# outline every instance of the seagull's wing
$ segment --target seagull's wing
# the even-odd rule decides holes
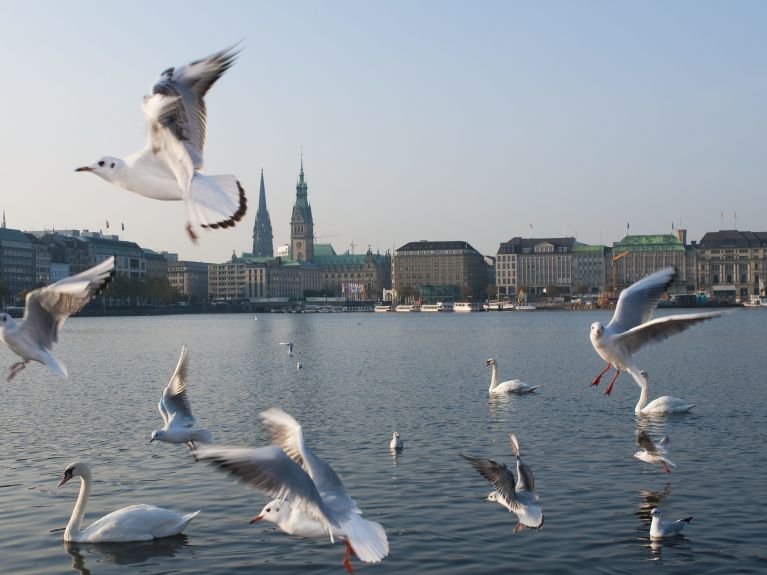
[[[273,444],[280,448],[294,461],[303,468],[313,481],[327,506],[332,508],[338,518],[343,520],[352,512],[361,513],[355,502],[348,494],[341,480],[328,463],[315,455],[304,441],[301,427],[293,417],[278,408],[271,408],[259,414],[263,423],[269,432]]]
[[[152,93],[173,98],[173,105],[169,111],[165,125],[184,146],[195,169],[201,169],[203,164],[203,152],[206,134],[206,108],[204,97],[212,86],[235,62],[239,51],[233,46],[209,56],[179,67],[165,70],[153,86]]]
[[[143,103],[143,110],[148,126],[148,139],[143,153],[153,155],[162,162],[173,175],[176,180],[182,194],[187,195],[195,170],[193,161],[187,149],[174,131],[175,119],[178,112],[178,96],[169,96],[162,94],[154,94],[150,96],[145,96]]]
[[[698,323],[721,316],[720,312],[708,312],[704,313],[673,315],[654,319],[615,336],[614,343],[632,355],[647,344],[659,342],[679,333]]]
[[[289,498],[292,505],[297,506],[322,523],[330,533],[331,527],[339,527],[339,521],[333,510],[325,504],[313,481],[306,472],[281,449],[275,446],[269,446],[257,448],[241,448],[222,446],[202,445],[192,452],[197,459],[206,460],[270,497],[277,498]]]
[[[638,430],[635,436],[635,441],[638,446],[643,449],[647,452],[653,454],[658,454],[658,450],[655,444],[649,434],[644,430]]]
[[[511,441],[512,449],[517,461],[517,474],[518,478],[516,488],[516,492],[527,491],[533,494],[536,499],[534,477],[532,471],[521,459],[519,444],[516,435],[512,433],[510,437]]]
[[[187,349],[185,345],[181,348],[181,354],[174,372],[169,382],[164,389],[161,401],[158,407],[162,415],[164,409],[168,418],[173,420],[174,424],[177,424],[183,427],[194,427],[195,419],[192,414],[191,407],[187,394]]]
[[[514,508],[516,502],[515,483],[513,475],[508,469],[505,464],[500,464],[493,460],[459,453],[460,456],[469,461],[472,466],[487,480],[491,483],[502,497]]]
[[[662,295],[673,282],[676,272],[674,268],[670,267],[661,270],[636,282],[621,292],[613,318],[607,327],[612,329],[616,333],[621,333],[648,321],[658,304]]]
[[[94,296],[99,294],[111,280],[114,274],[114,257],[112,256],[95,266],[78,274],[63,279],[51,285],[33,290],[27,294],[23,321],[18,330],[19,335],[49,350],[58,339],[58,330],[67,318],[83,308]]]

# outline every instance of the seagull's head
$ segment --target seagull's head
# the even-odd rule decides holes
[[[591,332],[590,334],[592,339],[601,337],[603,335],[605,328],[600,322],[594,322],[591,326]]]
[[[393,438],[399,438],[400,436],[400,435],[397,431],[393,432]]]
[[[291,507],[288,501],[280,499],[275,499],[267,504],[258,515],[254,517],[250,520],[250,524],[252,524],[262,520],[266,520],[273,523],[278,524],[283,520],[288,518],[291,512]]]
[[[488,366],[492,366],[497,364],[496,360],[492,358],[490,358],[485,361],[485,365]]]
[[[96,162],[90,165],[80,167],[75,170],[77,172],[91,172],[106,180],[111,182],[118,170],[122,167],[123,163],[121,159],[109,156],[106,156],[101,158]]]
[[[661,514],[661,513],[660,509],[656,507],[657,508],[653,508],[650,512],[650,514],[652,517],[656,517],[660,518]]]
[[[0,313],[0,329],[8,325],[12,325],[15,323],[13,319],[9,314],[5,313]]]
[[[154,430],[151,434],[149,441],[150,445],[153,441],[158,440],[162,440],[164,433],[162,430]]]
[[[486,501],[493,502],[497,502],[498,500],[498,491],[494,491],[489,494],[485,500]]]
[[[61,480],[58,485],[60,487],[74,477],[85,477],[90,478],[90,470],[87,464],[79,461],[71,463],[67,466]]]

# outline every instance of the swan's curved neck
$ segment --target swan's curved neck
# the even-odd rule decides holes
[[[640,375],[634,379],[636,379],[637,383],[641,387],[641,391],[640,396],[635,408],[635,414],[637,415],[641,414],[642,410],[645,406],[647,402],[647,383],[645,379]]]
[[[81,485],[77,501],[74,508],[68,524],[66,528],[64,536],[65,540],[70,540],[73,535],[78,535],[81,531],[81,526],[90,493],[90,487],[91,477],[89,471],[80,476],[81,480]]]
[[[497,385],[497,365],[492,363],[491,368],[492,368],[491,383],[489,389],[491,392]]]

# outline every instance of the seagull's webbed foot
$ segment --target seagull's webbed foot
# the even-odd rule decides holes
[[[516,534],[524,529],[524,525],[520,522],[518,522],[515,526],[513,530],[513,534],[516,535]]]
[[[610,395],[612,391],[614,384],[617,379],[619,374],[620,374],[620,370],[616,368],[616,372],[605,392],[605,395]]]
[[[353,575],[354,573],[354,568],[350,560],[350,556],[356,556],[355,552],[347,538],[344,541],[346,547],[343,559],[343,564],[347,572]]]
[[[668,474],[669,474],[672,472],[666,463],[667,462],[663,462],[664,472]]]
[[[606,367],[601,371],[591,383],[592,386],[598,386],[600,382],[603,375],[610,369],[611,365],[609,362]]]
[[[9,383],[13,380],[18,373],[23,370],[26,366],[27,361],[22,361],[12,364],[10,367],[10,372],[8,377],[6,381]]]
[[[188,235],[192,242],[196,245],[198,242],[198,237],[194,230],[193,229],[191,223],[188,222],[186,226],[186,230]]]

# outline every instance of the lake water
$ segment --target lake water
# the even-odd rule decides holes
[[[156,403],[176,363],[182,342],[190,347],[190,398],[198,422],[212,431],[218,443],[258,446],[268,441],[257,414],[267,407],[280,406],[302,423],[309,446],[334,466],[367,518],[380,522],[388,532],[391,554],[379,565],[354,562],[359,573],[722,573],[767,572],[767,451],[765,447],[767,315],[763,310],[736,310],[639,353],[640,364],[650,375],[650,398],[671,394],[697,404],[691,415],[639,419],[632,413],[640,390],[629,376],[621,375],[610,398],[589,384],[603,365],[589,343],[589,324],[610,319],[606,311],[450,314],[318,314],[204,315],[122,318],[70,318],[56,352],[67,365],[72,379],[63,384],[39,364],[31,365],[10,385],[2,384],[0,460],[0,572],[21,575],[79,572],[84,574],[257,573],[342,573],[343,546],[289,537],[268,524],[247,524],[269,499],[204,464],[193,462],[184,446],[146,443],[151,431],[160,426]],[[182,537],[146,543],[111,545],[64,545],[63,532],[76,499],[79,481],[56,487],[67,464],[78,459],[90,462],[95,482],[85,522],[132,503],[152,503],[183,512],[203,509]],[[514,464],[508,436],[517,433],[526,463],[533,469],[545,516],[544,529],[511,535],[517,519],[498,505],[482,501],[492,489],[456,452],[461,451]],[[679,467],[667,476],[660,467],[635,460],[634,433],[638,426],[671,438],[669,456]],[[500,380],[516,377],[542,386],[534,396],[489,400],[487,357],[498,359]],[[649,509],[658,504],[669,518],[695,516],[683,538],[654,546],[649,542]],[[405,450],[394,459],[387,447],[394,429],[404,438]],[[3,375],[15,356],[4,347],[0,352]],[[277,341],[296,342],[294,359]]]

